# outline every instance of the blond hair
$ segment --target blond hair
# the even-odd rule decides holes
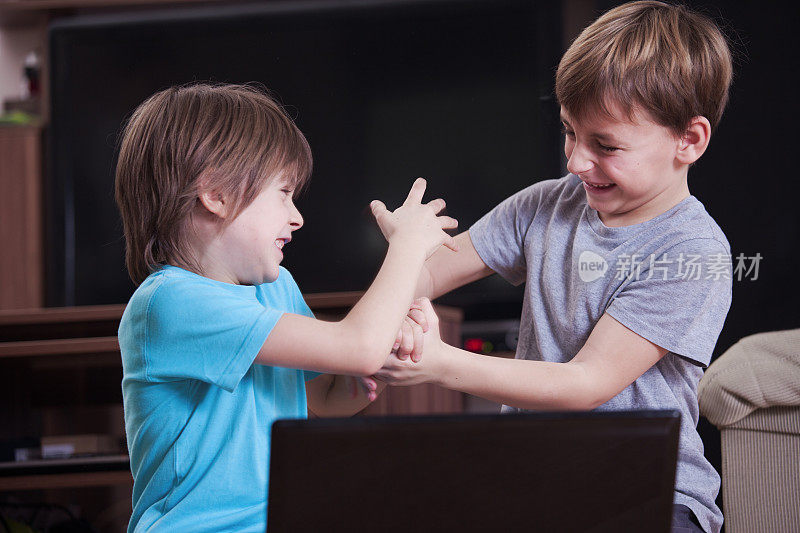
[[[561,59],[556,75],[556,93],[559,103],[572,115],[578,117],[597,112],[612,116],[610,105],[617,104],[630,120],[637,111],[643,110],[657,123],[668,128],[677,136],[681,136],[694,116],[705,116],[713,129],[718,125],[728,100],[728,92],[732,77],[731,53],[724,35],[711,19],[684,6],[654,1],[637,1],[621,5],[605,13],[583,31],[574,41]]]
[[[312,158],[308,142],[293,122],[263,88],[249,85],[212,85],[203,83],[169,88],[152,95],[133,112],[122,133],[115,183],[117,204],[121,214],[126,242],[126,266],[133,281],[138,285],[159,265],[172,264],[202,273],[189,243],[190,219],[202,189],[223,195],[231,204],[231,216],[226,219],[227,224],[246,208],[269,181],[280,175],[299,189],[306,183],[312,171]]]

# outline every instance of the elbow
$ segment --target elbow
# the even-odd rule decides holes
[[[561,408],[568,411],[592,411],[601,405],[606,402],[585,393],[587,391],[576,391],[564,398],[559,403]]]
[[[334,341],[336,346],[337,359],[341,362],[338,369],[334,369],[335,373],[358,377],[370,376],[378,372],[382,367],[391,349],[390,343],[394,340],[384,342],[379,336],[365,328],[360,324],[354,324],[345,317],[338,325],[338,341]]]
[[[571,370],[575,372],[570,381],[572,385],[567,408],[571,410],[591,411],[601,406],[612,398],[599,380],[589,372],[581,364],[567,363]]]
[[[390,351],[390,347],[381,339],[376,338],[376,336],[366,334],[359,336],[358,348],[352,353],[357,354],[354,362],[353,375],[359,377],[371,376],[377,373],[383,366]]]
[[[599,407],[609,400],[603,397],[593,396],[591,397],[587,397],[582,400],[583,407],[580,409],[589,411],[593,410]]]

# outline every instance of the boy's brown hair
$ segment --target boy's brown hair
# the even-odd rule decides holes
[[[311,152],[305,137],[277,103],[261,88],[248,85],[225,85],[194,84],[169,88],[152,95],[134,111],[123,131],[116,171],[116,200],[121,214],[126,242],[126,264],[131,277],[138,286],[158,265],[172,264],[202,273],[189,243],[191,216],[202,190],[220,194],[231,204],[230,216],[224,220],[227,224],[246,208],[270,180],[280,176],[299,189],[307,182],[312,170]]]
[[[621,5],[605,13],[580,34],[562,57],[556,76],[556,94],[559,102],[571,115],[578,117],[598,111],[611,117],[610,104],[617,104],[630,120],[637,110],[643,110],[657,123],[668,128],[677,136],[681,136],[694,116],[705,116],[714,130],[720,120],[728,99],[728,92],[732,77],[731,54],[723,34],[711,19],[684,6],[652,1],[637,1]]]

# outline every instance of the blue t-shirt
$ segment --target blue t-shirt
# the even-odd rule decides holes
[[[283,267],[276,282],[255,286],[236,285],[212,280],[173,266],[166,266],[151,274],[136,290],[126,308],[118,330],[123,369],[122,386],[126,431],[133,476],[133,512],[127,531],[265,531],[271,423],[278,418],[304,418],[308,415],[304,381],[317,375],[299,370],[253,364],[258,352],[283,312],[313,316],[291,275]]]

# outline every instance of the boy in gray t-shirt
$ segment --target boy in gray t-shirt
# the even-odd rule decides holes
[[[569,175],[559,180],[541,181],[508,198],[457,238],[458,252],[442,249],[427,260],[418,285],[418,296],[434,297],[496,272],[514,284],[526,283],[516,360],[479,356],[442,343],[430,301],[423,298],[411,310],[396,343],[398,357],[390,359],[376,377],[395,386],[430,382],[506,404],[504,409],[680,409],[682,416],[673,531],[719,532],[723,518],[715,503],[720,479],[703,455],[703,446],[696,429],[698,414],[696,387],[703,370],[707,366],[731,302],[730,248],[724,234],[687,187],[688,168],[703,154],[726,105],[732,70],[727,42],[713,22],[685,7],[646,1],[623,4],[600,17],[575,40],[561,60],[556,77],[556,92],[561,108]],[[392,216],[376,201],[372,206],[384,235],[393,233]]]

